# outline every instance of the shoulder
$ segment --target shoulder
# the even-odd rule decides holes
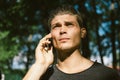
[[[118,72],[114,69],[106,66],[100,63],[96,62],[94,64],[94,68],[99,69],[101,71],[105,71],[116,72],[114,73]]]
[[[118,74],[117,70],[113,69],[102,64],[97,62],[95,62],[93,66],[93,70],[95,70],[96,71],[98,75],[100,75],[111,78],[111,80],[119,80],[120,78],[119,74]]]

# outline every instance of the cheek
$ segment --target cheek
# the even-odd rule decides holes
[[[53,32],[51,32],[51,34],[53,41],[53,45],[56,46],[57,44],[57,37],[58,37],[57,33]]]
[[[81,41],[81,34],[79,30],[76,30],[75,32],[73,32],[73,34],[71,34],[73,39],[73,43],[80,44],[80,41]],[[74,34],[74,35],[73,35]]]
[[[51,35],[53,39],[53,40],[57,38],[58,34],[56,31],[51,31]]]
[[[81,34],[80,32],[81,32],[79,28],[72,28],[74,29],[70,30],[69,34],[70,32],[70,36],[71,35],[76,38],[76,37],[79,38],[80,38]]]

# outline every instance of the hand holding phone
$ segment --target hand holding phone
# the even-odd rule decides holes
[[[45,72],[49,66],[53,63],[54,59],[54,57],[52,49],[51,34],[49,34],[47,35],[39,41],[38,45],[35,51],[35,59],[36,59],[34,64],[33,64],[28,72],[24,78],[24,80],[29,80],[27,79],[32,80],[39,80],[41,77]],[[48,48],[47,51],[45,50],[46,46]]]
[[[53,51],[52,40],[51,34],[46,35],[44,38],[41,39],[36,49],[36,53],[35,58],[36,56],[36,62],[42,64],[49,65],[53,63],[54,59]]]
[[[53,48],[52,38],[48,38],[47,40],[51,43],[47,43],[45,46],[45,50],[50,50],[51,48],[52,46]]]

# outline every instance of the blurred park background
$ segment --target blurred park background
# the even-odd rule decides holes
[[[84,56],[91,59],[91,60],[96,61],[96,60],[101,63],[118,70],[119,72],[120,70],[120,0],[0,0],[0,69],[3,74],[4,74],[5,78],[5,80],[21,80],[24,75],[29,68],[34,62],[34,51],[40,39],[49,32],[48,26],[47,25],[48,15],[50,11],[59,5],[65,4],[69,4],[73,5],[76,10],[80,11],[83,17],[84,21],[84,26],[86,26],[88,33],[87,37],[83,41],[84,46],[82,47]]]

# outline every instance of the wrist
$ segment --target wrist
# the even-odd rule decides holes
[[[42,69],[41,68],[44,70],[45,70],[50,66],[47,64],[41,64],[37,62],[36,61],[33,65],[37,68],[40,69],[38,68]]]
[[[31,67],[27,74],[26,75],[23,79],[24,80],[39,80],[44,73],[46,72],[47,68],[43,65],[37,64],[39,63],[34,63]]]

